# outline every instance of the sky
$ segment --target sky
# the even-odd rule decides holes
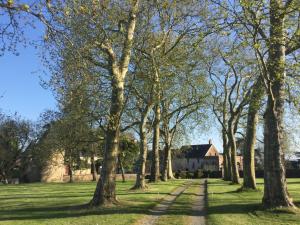
[[[11,114],[17,112],[24,118],[32,120],[36,120],[41,112],[42,112],[46,109],[55,109],[55,100],[51,92],[41,87],[39,76],[42,76],[45,69],[37,55],[37,50],[32,47],[25,48],[21,47],[18,48],[19,56],[14,55],[8,52],[4,56],[0,57],[0,66],[1,70],[0,75],[0,94],[2,97],[0,100],[0,108],[6,113]]]

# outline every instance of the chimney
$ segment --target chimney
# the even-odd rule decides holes
[[[212,145],[212,141],[213,140],[209,139],[209,144]]]

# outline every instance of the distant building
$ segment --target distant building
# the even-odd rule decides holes
[[[210,140],[208,144],[190,145],[182,146],[180,150],[174,152],[173,160],[172,161],[172,165],[173,171],[185,170],[192,171],[190,172],[196,171],[200,169],[207,171],[221,171],[223,167],[223,155],[219,153],[215,146],[214,146]],[[237,165],[241,171],[243,167],[243,161],[242,156],[237,156]]]
[[[68,166],[65,162],[63,152],[54,153],[50,156],[45,164],[39,166],[33,161],[27,164],[22,173],[22,181],[25,182],[68,182],[69,180],[70,171]],[[88,181],[92,180],[92,166],[91,168],[79,169],[73,171],[73,181]],[[86,161],[89,166],[91,163],[90,159],[82,156],[79,158]],[[99,159],[96,156],[95,160]]]
[[[285,163],[286,169],[300,169],[300,152],[295,152],[288,158],[286,158]]]

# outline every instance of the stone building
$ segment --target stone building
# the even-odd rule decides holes
[[[70,171],[68,166],[65,162],[64,155],[61,151],[56,153],[53,153],[43,165],[37,165],[32,159],[28,162],[22,173],[22,179],[21,177],[22,182],[67,182],[70,180]],[[91,168],[79,169],[73,171],[73,181],[91,181],[93,176],[92,173],[92,166]],[[79,157],[82,160],[87,160],[87,164],[91,164],[90,158]],[[99,159],[96,156],[95,160]]]
[[[192,171],[190,172],[196,171],[200,169],[207,171],[221,171],[223,167],[223,155],[219,153],[215,146],[214,146],[210,140],[208,144],[190,145],[182,146],[180,150],[174,153],[172,164],[173,171],[185,170]],[[241,171],[243,167],[243,161],[242,156],[237,156],[237,165]]]

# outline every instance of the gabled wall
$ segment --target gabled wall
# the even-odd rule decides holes
[[[219,156],[219,153],[213,144],[209,149],[205,156]]]

